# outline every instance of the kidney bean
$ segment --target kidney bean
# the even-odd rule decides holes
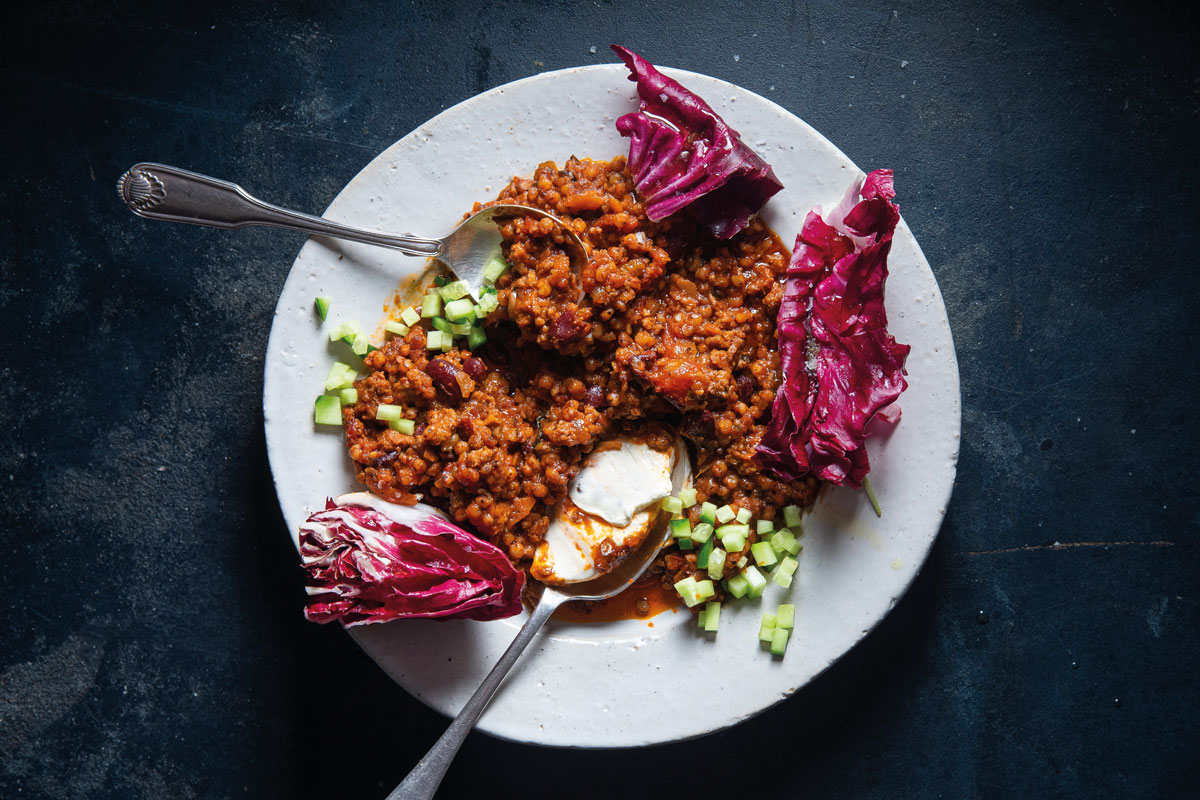
[[[429,375],[435,385],[449,396],[454,402],[460,402],[463,398],[462,391],[459,383],[458,376],[462,371],[448,361],[440,357],[436,357],[428,362],[424,370]]]
[[[563,341],[571,341],[580,337],[587,331],[588,326],[577,319],[575,312],[568,308],[559,315],[550,326],[550,332],[554,337]]]
[[[464,362],[463,368],[471,377],[477,381],[484,377],[487,371],[486,363],[482,359],[474,357],[467,357]]]

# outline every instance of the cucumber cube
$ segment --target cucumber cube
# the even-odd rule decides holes
[[[679,581],[674,584],[674,588],[689,608],[693,607],[704,599],[697,596],[697,580],[693,577],[689,577]]]
[[[778,606],[776,614],[776,627],[781,628],[792,629],[794,625],[795,611],[794,604],[782,604]]]
[[[788,505],[783,509],[785,521],[785,526],[789,528],[798,528],[801,524],[801,508],[795,505]]]
[[[712,548],[707,558],[706,564],[709,577],[715,580],[719,580],[722,576],[724,571],[726,555],[725,551],[720,548]],[[698,558],[698,566],[701,562]],[[711,541],[706,545],[711,545]]]
[[[739,508],[735,516],[738,523],[745,524],[749,523],[752,517],[750,510],[745,508]]]
[[[676,519],[670,521],[669,525],[672,537],[676,539],[691,538],[693,533],[690,523],[686,518]]]
[[[400,322],[389,320],[385,325],[385,331],[394,335],[403,336],[409,332],[410,326]]]
[[[678,497],[667,497],[662,500],[661,505],[662,509],[673,514],[681,513],[683,507],[682,502]]]
[[[415,422],[410,419],[389,420],[388,425],[391,429],[406,435],[413,435],[415,428]]]
[[[319,425],[342,425],[341,405],[338,397],[329,395],[321,395],[316,398],[314,409],[314,422]]]
[[[776,621],[774,615],[764,614],[760,624],[759,641],[770,643],[774,639],[775,625]]]
[[[472,328],[470,323],[464,322],[452,323],[449,326],[449,332],[454,336],[468,336]]]
[[[678,496],[684,509],[689,508],[695,505],[697,501],[697,491],[692,487],[685,487],[680,491]]]
[[[358,395],[357,390],[353,387],[340,389],[338,395],[342,405],[347,406],[356,404],[358,400]]]
[[[697,559],[696,563],[698,568],[703,569],[707,569],[710,556],[714,548],[713,541],[710,539],[701,546],[697,554]],[[721,576],[719,575],[714,577],[718,580]]]
[[[716,509],[715,513],[717,521],[723,524],[728,523],[735,519],[736,513],[730,505],[726,504]]]
[[[783,656],[785,652],[791,630],[777,627],[774,631],[769,650],[773,656]]]
[[[442,298],[437,294],[432,292],[423,296],[421,308],[421,317],[429,319],[437,317],[440,315],[442,308]]]
[[[494,293],[487,293],[482,294],[477,305],[477,313],[481,316],[485,316],[491,313],[497,309],[499,305],[498,296]]]
[[[486,281],[493,283],[501,277],[508,269],[509,265],[500,254],[494,254],[483,268],[483,276]]]
[[[716,514],[717,509],[715,505],[707,501],[701,504],[700,519],[705,522],[711,525],[716,526],[717,523]]]
[[[746,567],[741,574],[745,577],[750,586],[748,595],[751,599],[761,597],[766,584],[767,580],[757,568],[751,565]]]
[[[773,521],[759,519],[756,524],[756,532],[761,537],[772,532],[774,529],[774,525]]]
[[[468,296],[470,292],[469,287],[464,281],[456,280],[441,287],[438,292],[442,299],[446,301],[455,301]]]
[[[361,356],[367,354],[370,344],[365,334],[359,333],[354,336],[351,345],[352,351],[357,355]]]
[[[487,339],[486,332],[480,327],[472,327],[468,334],[468,348],[472,350],[486,343]]]
[[[314,304],[317,314],[322,321],[326,320],[328,311],[330,306],[330,300],[326,297],[319,296],[315,298]]]
[[[695,582],[695,595],[698,599],[703,600],[715,595],[715,583],[710,579],[704,579]]]
[[[400,405],[384,404],[377,405],[375,419],[387,422],[398,420],[403,417],[403,409]]]
[[[697,616],[697,622],[698,626],[701,630],[705,630],[705,623],[708,610],[707,603],[705,607],[701,608]]]
[[[701,522],[696,525],[692,530],[691,535],[692,540],[697,543],[707,542],[713,534],[713,527],[707,523]]]
[[[777,554],[771,546],[769,542],[761,541],[751,545],[750,551],[755,561],[759,566],[768,567],[777,562]]]
[[[773,582],[785,589],[789,588],[793,580],[793,575],[776,570],[772,577]]]
[[[798,564],[797,560],[789,556],[785,556],[782,560],[778,569],[782,572],[792,576],[796,571]]]
[[[326,391],[331,391],[351,386],[354,380],[357,375],[357,371],[352,367],[341,362],[335,362],[332,366],[325,380],[324,385]]]
[[[684,551],[690,551],[694,549],[695,543],[691,538],[684,538],[676,540],[676,544],[679,550]]]
[[[407,307],[401,314],[401,321],[410,327],[415,325],[420,321],[421,317],[417,310],[413,307]]]
[[[446,333],[451,333],[451,325],[449,321],[440,316],[431,317],[431,325],[437,330]]]
[[[795,538],[788,529],[783,529],[772,534],[769,538],[772,547],[779,553],[790,552],[790,547],[796,543]]]
[[[742,574],[737,574],[728,579],[728,590],[730,594],[736,598],[742,598],[750,591],[750,584]]]
[[[473,311],[474,306],[470,299],[464,298],[452,300],[446,303],[444,308],[445,316],[452,321],[462,321]]]
[[[705,608],[704,623],[703,627],[706,632],[715,633],[718,629],[721,607],[720,602],[708,602]]]
[[[441,331],[433,330],[426,333],[426,349],[431,350],[437,350],[443,347],[444,342],[449,342],[451,339],[450,335]]]

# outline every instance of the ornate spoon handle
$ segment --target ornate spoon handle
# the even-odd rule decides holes
[[[272,205],[255,198],[236,184],[162,164],[139,163],[126,172],[118,182],[118,192],[131,211],[142,217],[231,229],[249,226],[277,227],[397,249],[410,255],[427,257],[440,255],[443,247],[441,240],[405,235],[391,235],[342,225],[314,216]]]

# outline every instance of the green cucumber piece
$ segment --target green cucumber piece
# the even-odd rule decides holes
[[[403,416],[403,407],[399,405],[387,404],[379,404],[376,410],[375,419],[382,421],[389,422],[401,419]]]
[[[783,508],[785,523],[785,527],[790,528],[796,528],[800,527],[802,510],[799,506],[793,505],[789,505]]]
[[[751,545],[750,551],[755,561],[759,566],[768,567],[776,563],[778,559],[776,552],[769,542],[765,541],[761,541]]]
[[[341,362],[335,362],[332,366],[324,382],[324,387],[326,391],[332,391],[351,386],[357,376],[357,371],[352,367]]]
[[[711,539],[704,542],[697,553],[697,559],[696,563],[698,568],[705,569],[708,561],[709,556],[713,549],[713,543]]]
[[[706,559],[707,570],[710,578],[717,580],[721,578],[724,572],[726,556],[726,552],[720,548],[712,548]],[[701,559],[698,559],[698,566],[702,563]],[[711,541],[707,544],[711,545]]]
[[[450,334],[437,330],[433,330],[426,333],[426,349],[431,350],[442,349],[444,340],[451,340]]]
[[[776,551],[780,553],[791,552],[790,547],[796,543],[795,538],[788,529],[783,529],[772,534],[768,540]]]
[[[678,539],[691,538],[693,532],[689,521],[685,518],[670,520],[669,527],[673,538]]]
[[[703,627],[706,632],[713,633],[717,632],[719,624],[721,605],[719,602],[708,602],[705,607],[705,614]]]
[[[487,337],[485,332],[482,327],[472,326],[468,334],[468,348],[472,350],[486,343]]]
[[[712,535],[713,531],[713,527],[709,523],[701,522],[694,527],[691,534],[693,541],[700,543],[708,541]]]
[[[715,583],[710,579],[702,579],[695,582],[695,596],[701,600],[714,596],[715,592]]]
[[[444,315],[447,319],[456,322],[466,319],[473,310],[474,306],[470,299],[465,298],[451,300],[445,304]]]
[[[470,293],[470,289],[466,282],[460,280],[456,280],[447,284],[439,289],[438,293],[443,300],[448,301],[455,301],[467,297]]]
[[[482,294],[477,305],[479,315],[485,316],[496,310],[499,306],[498,296],[494,292]]]
[[[693,607],[703,600],[697,596],[697,582],[695,578],[690,576],[675,583],[674,588],[689,608]]]
[[[431,323],[435,330],[446,333],[450,333],[451,327],[451,322],[440,316],[431,317]]]
[[[743,597],[749,592],[750,588],[749,583],[744,576],[740,574],[736,574],[728,579],[728,589],[731,595],[739,599]]]
[[[736,518],[736,513],[730,505],[726,504],[716,509],[715,514],[717,521],[723,524],[729,523]]]
[[[773,521],[759,519],[756,524],[756,532],[761,537],[772,532],[774,529],[774,525]]]
[[[701,504],[700,518],[702,521],[714,526],[714,528],[717,524],[716,513],[717,509],[715,505],[707,501]]]
[[[321,296],[315,298],[314,304],[317,314],[322,321],[326,320],[330,304],[329,298]]]
[[[314,409],[314,422],[319,425],[342,425],[341,405],[338,397],[329,395],[321,395],[316,398]]]
[[[370,344],[365,334],[361,333],[357,333],[353,339],[351,345],[352,352],[360,356],[365,355],[368,351]]]
[[[508,262],[499,254],[494,254],[485,265],[483,271],[483,276],[486,281],[493,283],[501,277],[509,268]]]
[[[750,587],[748,595],[752,599],[760,597],[766,585],[767,581],[766,577],[754,566],[750,565],[745,568],[741,574],[745,577]]]
[[[413,435],[415,428],[415,422],[410,419],[398,419],[388,421],[389,428],[406,435]]]
[[[784,628],[776,627],[774,631],[769,649],[771,654],[777,656],[783,656],[790,636],[790,630]]]
[[[410,326],[401,322],[390,320],[385,324],[385,331],[392,334],[400,336],[404,336],[410,331]]]
[[[694,487],[685,487],[680,491],[678,496],[682,504],[682,508],[689,508],[695,505],[697,501],[697,493]]]
[[[400,315],[402,322],[410,327],[415,325],[420,321],[421,317],[420,313],[413,307],[407,307]]]
[[[661,505],[662,509],[670,513],[675,514],[680,513],[683,508],[682,501],[677,497],[668,496],[661,501]]]
[[[437,317],[440,315],[442,307],[442,299],[439,294],[429,293],[422,298],[421,311],[421,317],[429,319]]]
[[[449,332],[454,336],[467,336],[472,329],[471,324],[464,322],[459,323],[451,323],[449,326]]]
[[[735,516],[738,523],[745,524],[749,523],[752,517],[750,510],[745,508],[739,508]]]
[[[342,405],[347,406],[356,404],[358,400],[358,396],[357,389],[353,387],[341,388],[338,395]]]
[[[782,604],[778,606],[776,613],[776,627],[790,629],[794,628],[795,608],[794,604]]]
[[[695,542],[690,538],[683,538],[675,541],[679,550],[686,551],[694,550]]]

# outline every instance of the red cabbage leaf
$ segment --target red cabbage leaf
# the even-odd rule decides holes
[[[301,558],[308,578],[305,618],[317,623],[339,622],[348,627],[403,618],[431,617],[491,620],[520,614],[525,574],[513,567],[503,551],[452,524],[440,512],[425,506],[404,506],[388,503],[367,493],[353,493],[328,501],[326,509],[310,516],[300,531]]]
[[[727,239],[744,229],[766,201],[783,187],[770,168],[703,100],[654,68],[647,60],[620,45],[611,45],[629,69],[641,100],[639,111],[621,116],[615,124],[619,132],[630,139],[628,162],[638,192],[646,204],[647,217],[657,222],[687,206],[717,238]]]
[[[869,423],[877,416],[892,423],[900,418],[894,402],[906,387],[904,364],[911,347],[897,343],[888,332],[884,293],[892,237],[899,218],[891,170],[876,170],[854,185],[826,219],[811,211],[795,243],[777,323],[784,380],[774,400],[771,421],[755,451],[760,464],[782,480],[793,480],[809,472],[833,483],[858,488],[870,469],[864,444]]]

